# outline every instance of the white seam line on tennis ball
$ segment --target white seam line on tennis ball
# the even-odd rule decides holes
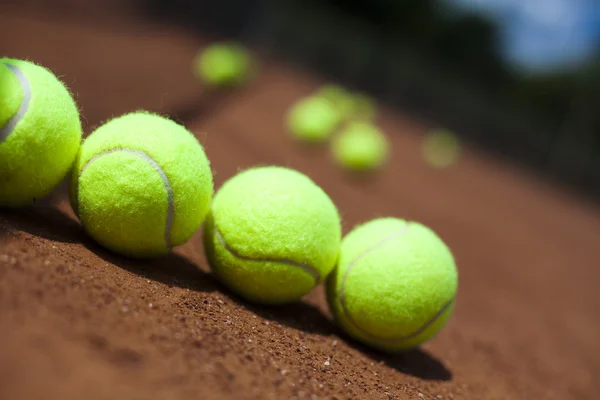
[[[417,330],[405,336],[397,338],[387,338],[378,336],[361,328],[359,324],[353,319],[351,314],[347,307],[345,302],[344,289],[346,281],[351,270],[359,260],[386,243],[393,239],[401,236],[407,233],[409,226],[408,222],[400,231],[390,235],[366,250],[355,258],[349,265],[345,273],[340,290],[340,302],[342,306],[344,314],[354,327],[366,336],[372,339],[393,344],[401,343],[418,336],[437,320],[452,304],[454,301],[454,297],[444,304],[438,312],[433,317],[428,320]]]
[[[167,198],[168,202],[164,237],[166,246],[170,250],[172,246],[171,239],[171,233],[174,216],[174,198],[172,188],[166,174],[154,159],[144,152],[139,150],[124,148],[116,148],[114,149],[107,150],[94,156],[85,164],[80,173],[78,180],[83,174],[89,165],[102,156],[121,151],[133,154],[148,162],[158,173],[164,183],[167,193]],[[78,209],[79,187],[79,181],[77,186],[76,201],[77,199],[76,209]],[[79,210],[75,210],[77,214]]]
[[[15,114],[6,122],[4,126],[0,127],[0,143],[4,142],[13,131],[18,123],[23,119],[29,108],[31,97],[31,90],[29,82],[27,78],[17,66],[6,63],[3,63],[16,77],[23,91],[23,97],[19,108]]]
[[[285,264],[299,268],[311,275],[314,279],[315,283],[319,283],[321,279],[320,275],[317,269],[307,264],[299,263],[294,261],[283,259],[258,258],[254,258],[242,255],[234,249],[229,246],[215,223],[214,226],[215,235],[222,247],[235,257],[244,260],[262,262],[273,262]]]

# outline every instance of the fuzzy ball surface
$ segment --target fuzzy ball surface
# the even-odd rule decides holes
[[[46,195],[55,188],[66,175],[76,156],[81,142],[82,132],[79,113],[76,104],[68,90],[54,74],[45,68],[27,61],[0,57],[0,206],[15,207],[27,205]]]
[[[339,262],[327,281],[327,298],[336,321],[350,336],[372,347],[389,352],[397,352],[414,348],[435,336],[447,322],[453,310],[458,283],[458,276],[453,256],[448,248],[433,231],[421,224],[394,218],[374,219],[356,228],[342,240]]]
[[[341,223],[337,208],[325,192],[301,172],[281,167],[269,166],[249,169],[238,174],[225,183],[215,196],[211,210],[205,224],[204,239],[206,254],[214,274],[234,292],[252,302],[267,304],[279,304],[298,300],[328,276],[337,260],[341,238]]]
[[[185,243],[200,226],[208,211],[213,193],[213,178],[209,163],[203,148],[193,135],[183,127],[172,121],[157,115],[144,112],[136,112],[113,119],[100,127],[85,140],[75,163],[70,186],[71,202],[85,229],[98,243],[117,253],[133,257],[148,257],[164,255],[173,247]]]

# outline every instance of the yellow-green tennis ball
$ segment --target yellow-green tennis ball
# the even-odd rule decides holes
[[[26,61],[6,58],[0,58],[0,206],[16,207],[26,205],[48,194],[65,177],[75,158],[81,142],[82,131],[79,114],[76,104],[66,87],[47,69]]]
[[[342,241],[339,262],[327,281],[327,299],[337,322],[350,336],[365,344],[384,351],[395,352],[411,349],[434,337],[446,323],[453,311],[458,282],[457,270],[450,250],[432,230],[418,223],[392,218],[383,218],[370,221],[354,229]]]
[[[450,131],[442,129],[443,130],[435,130],[427,134],[422,143],[422,156],[429,165],[440,169],[449,167],[457,163],[460,156],[460,143],[457,137]]]
[[[337,260],[341,238],[341,223],[337,209],[325,192],[306,176],[299,172],[281,167],[270,166],[250,169],[242,172],[227,181],[216,194],[208,217],[205,223],[204,240],[207,258],[215,275],[234,292],[253,302],[268,304],[279,304],[297,300],[306,294],[329,274]]]
[[[355,109],[354,95],[341,86],[334,84],[325,84],[317,92],[317,97],[321,97],[331,102],[342,119],[350,117]]]
[[[195,65],[197,74],[201,80],[211,85],[218,86],[228,86],[240,84],[246,81],[249,75],[250,65],[250,56],[244,47],[238,44],[232,43],[217,43],[209,46],[201,52],[200,52],[195,61]]]
[[[100,244],[115,252],[132,257],[147,257],[165,255],[172,247],[185,243],[199,227],[207,214],[213,192],[213,181],[209,162],[202,147],[191,133],[171,120],[145,112],[137,112],[114,119],[100,127],[87,138],[82,146],[74,167],[71,183],[71,203],[87,232]]]
[[[319,143],[327,140],[332,134],[341,121],[339,114],[331,102],[323,98],[317,97],[309,97],[301,100],[294,105],[289,112],[288,117],[288,127],[291,133],[296,138],[308,142]]]
[[[370,123],[366,122],[351,122],[337,135],[332,144],[332,150],[334,158],[339,165],[347,169],[357,171],[363,171],[376,169],[382,166],[386,161],[388,156],[389,148],[388,142],[385,136],[377,127]]]
[[[325,84],[319,88],[317,92],[317,96],[323,97],[328,99],[334,102],[338,100],[351,97],[351,95],[346,89],[339,85],[333,84]]]

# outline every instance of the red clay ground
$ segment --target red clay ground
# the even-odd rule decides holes
[[[575,196],[558,190],[520,170],[469,149],[456,167],[442,173],[426,167],[419,155],[420,132],[426,127],[403,116],[384,111],[380,122],[393,141],[393,160],[385,172],[369,180],[355,180],[332,166],[325,148],[303,148],[289,140],[281,123],[286,109],[297,97],[312,90],[320,82],[285,66],[269,64],[255,85],[230,97],[225,107],[215,107],[208,117],[187,119],[187,124],[203,143],[212,162],[217,188],[238,170],[256,164],[276,164],[294,167],[308,174],[331,195],[343,214],[345,233],[357,223],[379,216],[398,216],[420,221],[434,228],[453,250],[460,270],[460,286],[455,314],[444,331],[420,350],[388,357],[349,341],[332,323],[320,287],[298,304],[281,307],[258,307],[238,299],[213,279],[208,271],[199,234],[168,257],[152,261],[132,261],[103,250],[84,234],[68,205],[64,185],[50,198],[22,211],[0,210],[0,399],[441,399],[596,399],[600,390],[599,296],[596,283],[600,282],[600,208]],[[23,7],[0,11],[0,34],[3,54],[30,58],[50,67],[69,84],[81,105],[87,133],[105,119],[140,108],[175,114],[185,105],[197,100],[200,89],[189,72],[190,62],[201,41],[182,31],[167,27],[112,19],[110,24],[72,19],[71,15],[25,12]],[[204,98],[203,107],[212,108],[211,99]]]

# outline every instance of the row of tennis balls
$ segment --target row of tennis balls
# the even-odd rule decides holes
[[[372,121],[375,111],[374,101],[363,95],[350,93],[336,85],[325,85],[314,94],[300,100],[291,107],[287,117],[288,129],[295,138],[310,143],[322,143],[333,137],[331,149],[334,160],[342,167],[354,171],[366,171],[380,169],[389,157],[389,144],[385,135]],[[432,167],[440,169],[449,167],[457,163],[461,152],[460,142],[457,136],[449,130],[437,128],[427,132],[422,142],[421,151],[424,161]]]
[[[389,147],[386,137],[372,122],[376,109],[374,101],[366,95],[351,92],[338,85],[325,84],[310,96],[301,99],[292,106],[287,117],[288,129],[296,139],[312,143],[323,143],[337,132],[331,146],[333,159],[344,168],[355,171],[375,170],[383,166],[388,157]],[[216,42],[200,51],[194,61],[194,69],[196,76],[208,86],[221,88],[239,86],[248,82],[256,74],[257,63],[241,44],[233,42]]]
[[[135,257],[148,257],[166,254],[172,247],[186,242],[204,221],[204,246],[209,263],[216,276],[236,293],[252,302],[278,304],[298,300],[321,282],[327,280],[327,297],[336,320],[351,336],[371,346],[388,351],[400,351],[414,347],[433,337],[443,326],[452,312],[457,285],[457,272],[450,251],[434,232],[420,224],[393,218],[376,219],[356,228],[342,240],[339,212],[327,194],[305,175],[283,167],[259,167],[243,171],[226,182],[213,198],[212,172],[203,148],[189,131],[174,122],[156,115],[140,112],[113,119],[93,132],[80,147],[76,140],[81,134],[77,109],[67,90],[49,71],[24,61],[1,59],[2,97],[13,99],[2,104],[3,132],[8,134],[0,144],[2,192],[0,198],[3,205],[25,204],[35,189],[41,196],[59,181],[60,170],[66,172],[73,164],[70,191],[72,205],[86,231],[100,244],[118,253]],[[52,155],[59,154],[68,159],[58,159]]]
[[[325,84],[310,96],[301,99],[290,108],[287,118],[287,126],[292,135],[299,140],[312,143],[322,143],[334,136],[331,147],[332,156],[336,163],[346,169],[354,171],[367,171],[379,169],[383,166],[389,157],[389,145],[385,136],[372,121],[376,113],[375,100],[361,93],[353,93],[336,84]],[[233,42],[216,42],[200,51],[194,61],[194,71],[197,77],[208,86],[222,88],[240,86],[250,81],[257,73],[257,63],[243,45]],[[427,133],[421,147],[422,156],[429,165],[436,168],[445,168],[456,164],[460,154],[460,146],[457,136],[447,129],[436,129]]]
[[[387,160],[389,153],[389,146],[387,138],[372,121],[375,114],[375,108],[374,101],[365,95],[352,93],[337,85],[329,84],[323,86],[315,93],[296,102],[290,109],[287,116],[288,129],[295,138],[305,142],[314,143],[323,143],[332,138],[331,149],[332,155],[337,164],[346,169],[354,171],[366,171],[380,169]]]

